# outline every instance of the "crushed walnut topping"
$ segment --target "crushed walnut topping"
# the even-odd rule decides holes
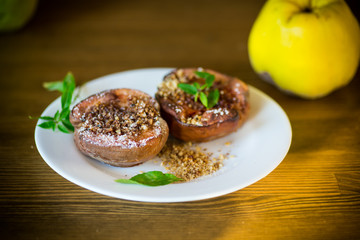
[[[159,111],[154,107],[146,103],[146,99],[132,96],[128,98],[128,102],[125,107],[119,100],[110,100],[109,102],[101,103],[91,107],[89,111],[85,112],[82,116],[83,128],[88,129],[95,133],[118,135],[122,135],[126,134],[135,136],[142,133],[142,132],[152,128],[158,122],[160,115]]]
[[[206,149],[201,149],[198,145],[194,145],[190,142],[186,143],[178,141],[174,139],[168,139],[166,144],[158,155],[162,161],[162,166],[164,166],[166,170],[180,178],[184,179],[185,181],[189,181],[200,177],[212,174],[217,171],[223,166],[223,161],[227,158],[221,154],[217,157],[213,157],[213,153],[206,152]]]
[[[183,91],[179,88],[178,89],[178,84],[183,82],[187,82],[186,78],[178,78],[176,75],[172,74],[173,75],[168,75],[158,86],[158,90],[157,94],[162,97],[167,98],[171,98],[175,99],[179,102],[184,102],[185,100],[185,95]]]

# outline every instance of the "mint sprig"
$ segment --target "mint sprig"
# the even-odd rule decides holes
[[[215,76],[207,72],[205,72],[195,71],[195,75],[205,80],[205,85],[204,83],[201,87],[198,82],[194,82],[193,84],[181,83],[178,84],[178,87],[185,92],[189,94],[194,95],[194,100],[196,103],[199,98],[200,102],[208,109],[209,109],[213,107],[218,103],[220,94],[218,89],[209,90],[213,85],[215,78]]]
[[[177,181],[181,181],[184,179],[179,178],[172,174],[166,173],[165,174],[160,171],[151,171],[136,175],[133,177],[129,179],[120,179],[114,180],[119,183],[130,184],[137,184],[149,186],[160,186],[170,184]]]
[[[74,100],[73,94],[76,86],[74,76],[69,72],[62,81],[50,82],[44,82],[43,87],[50,91],[58,91],[62,93],[61,98],[61,110],[59,110],[52,116],[42,116],[38,118],[46,121],[36,126],[46,129],[51,129],[54,131],[57,129],[62,132],[66,133],[70,133],[74,131],[74,128],[71,123],[69,119],[70,113],[70,106]]]

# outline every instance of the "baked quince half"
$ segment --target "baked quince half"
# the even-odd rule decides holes
[[[73,125],[75,129],[74,134],[74,141],[78,149],[86,155],[105,163],[113,166],[128,167],[140,164],[155,157],[160,151],[164,145],[169,135],[169,130],[166,122],[160,116],[160,109],[159,105],[155,99],[142,91],[130,89],[113,89],[98,93],[87,98],[76,105],[72,110],[70,117],[70,121]]]
[[[170,130],[170,134],[179,139],[184,141],[203,142],[219,138],[229,134],[237,130],[246,120],[249,114],[250,105],[249,104],[249,90],[247,85],[240,79],[223,74],[210,69],[188,68],[182,68],[173,71],[166,75],[161,83],[155,96],[160,105],[161,115],[167,123]],[[195,86],[204,86],[207,80],[198,76],[197,72],[203,72],[213,75],[214,80],[211,87],[202,89],[205,95],[216,89],[219,93],[218,100],[215,105],[209,108],[202,103],[197,96],[188,93],[180,88],[179,84],[184,83]]]

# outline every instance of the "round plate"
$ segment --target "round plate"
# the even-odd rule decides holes
[[[277,103],[265,94],[250,85],[250,104],[251,108],[248,120],[238,131],[220,139],[200,144],[201,148],[207,148],[209,152],[231,156],[224,161],[224,166],[214,174],[200,178],[190,182],[169,184],[164,186],[150,187],[141,185],[123,184],[113,181],[120,178],[129,178],[142,172],[157,170],[165,172],[160,159],[156,158],[138,166],[127,168],[112,167],[92,159],[80,153],[74,144],[72,134],[66,134],[36,127],[35,132],[35,141],[39,152],[47,164],[60,175],[72,182],[80,186],[98,193],[117,198],[137,201],[156,202],[177,202],[198,200],[216,197],[236,191],[252,184],[266,176],[279,165],[288,152],[291,142],[292,135],[290,123],[285,113]],[[105,76],[87,83],[81,89],[79,100],[106,89],[119,88],[131,88],[141,90],[151,95],[155,94],[158,85],[166,74],[172,70],[168,68],[152,68],[127,71]],[[61,106],[59,97],[45,109],[42,116],[53,116]]]

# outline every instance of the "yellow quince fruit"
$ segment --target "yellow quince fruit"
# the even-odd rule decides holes
[[[34,13],[36,9],[38,0],[0,0],[0,32],[8,32],[15,31],[23,27],[30,19]]]
[[[262,78],[275,84],[281,89],[304,98],[312,99],[322,97],[341,87],[347,85],[352,79],[356,73],[360,57],[360,31],[359,24],[345,1],[341,0],[268,0],[263,7],[252,28],[248,42],[249,57],[252,67]]]

